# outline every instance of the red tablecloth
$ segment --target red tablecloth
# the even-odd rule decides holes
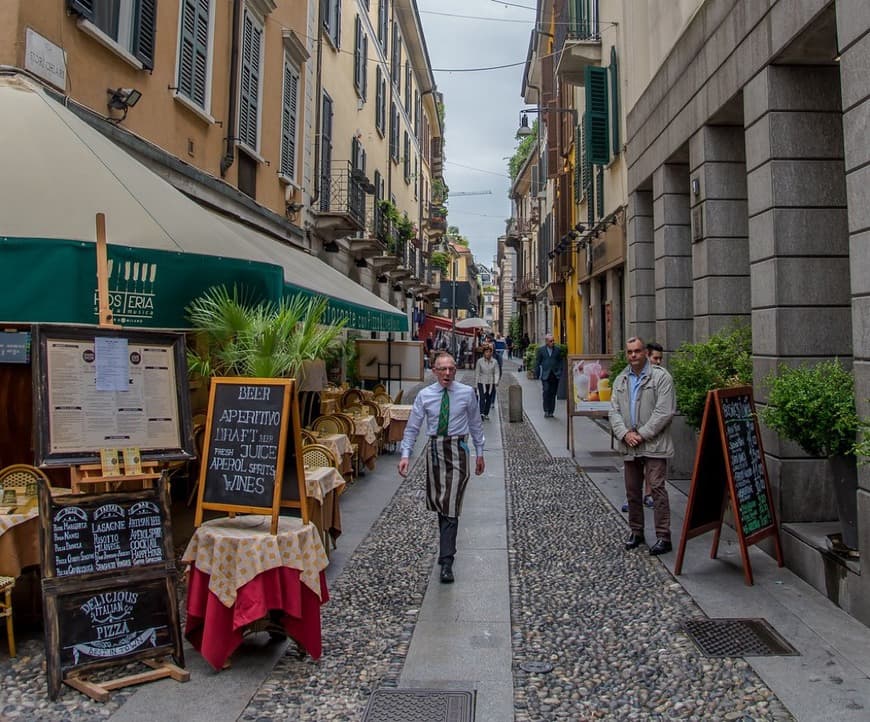
[[[280,622],[288,634],[315,660],[322,654],[320,605],[328,600],[328,593],[324,572],[320,573],[321,599],[301,581],[299,570],[286,567],[269,569],[238,589],[235,603],[230,607],[225,606],[208,588],[210,576],[191,564],[187,600],[187,618],[184,635],[213,668],[219,671],[243,640],[242,630],[246,625],[267,616],[271,609],[283,612]]]

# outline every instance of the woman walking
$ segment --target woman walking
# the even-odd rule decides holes
[[[475,384],[478,391],[478,398],[480,406],[480,412],[483,420],[488,420],[488,416],[496,394],[496,387],[501,377],[501,370],[498,363],[493,357],[493,350],[491,345],[485,345],[483,349],[483,356],[479,358],[475,366]]]

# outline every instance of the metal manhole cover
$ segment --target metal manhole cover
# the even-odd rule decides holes
[[[379,688],[372,694],[366,709],[362,722],[474,722],[475,694],[470,691],[418,689]]]
[[[774,630],[772,626],[764,619],[739,618],[734,619],[721,618],[717,619],[699,619],[689,620],[684,623],[683,628],[702,653],[707,656],[718,657],[774,656],[796,656],[800,653]]]
[[[607,473],[614,472],[618,470],[615,466],[581,466],[582,470],[587,473]]]

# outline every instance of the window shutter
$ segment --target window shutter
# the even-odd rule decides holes
[[[184,0],[182,15],[182,22],[179,57],[178,91],[204,109],[206,101],[206,86],[208,63],[208,33],[210,9],[208,0]]]
[[[587,196],[591,200],[590,186],[591,180],[591,166],[586,142],[587,136],[586,126],[587,118],[586,113],[584,113],[581,125],[581,135],[582,137],[580,149],[581,155],[580,167],[581,175],[581,192],[583,196]]]
[[[362,74],[362,95],[364,101],[367,97],[367,69],[368,47],[368,35],[363,31],[362,53],[361,60],[362,66],[361,70]]]
[[[619,85],[617,55],[615,47],[611,47],[610,70],[611,112],[611,150],[614,157],[618,155],[621,151],[620,142],[620,120],[619,97]]]
[[[243,23],[242,56],[239,121],[239,139],[254,151],[258,149],[258,134],[259,65],[262,29],[257,26],[251,16],[246,11]]]
[[[334,37],[336,48],[340,48],[341,38],[341,0],[335,0],[335,14],[334,18],[335,20]]]
[[[133,54],[143,65],[145,69],[152,70],[154,65],[154,49],[156,30],[156,8],[157,0],[140,0],[139,5],[138,17],[135,26],[133,45]]]
[[[284,92],[282,112],[282,141],[281,164],[281,175],[291,179],[295,179],[298,95],[298,89],[299,77],[290,65],[285,62],[284,71]]]
[[[606,165],[610,161],[608,110],[608,86],[607,69],[599,66],[586,66],[585,72],[587,152],[589,156],[589,163],[597,165]]]
[[[597,217],[600,219],[604,217],[605,213],[604,186],[604,167],[599,167],[597,172],[596,195],[596,203]]]
[[[79,15],[89,21],[94,22],[94,8],[95,0],[67,0],[67,9],[71,12]]]
[[[539,189],[538,170],[538,166],[536,165],[531,168],[530,195],[533,200],[537,198],[538,193]]]
[[[582,124],[578,124],[575,128],[574,150],[574,200],[575,204],[579,204],[582,200],[584,189],[583,190],[582,179],[583,174],[582,165],[584,157],[582,135]]]
[[[362,45],[362,27],[360,17],[356,14],[354,24],[354,85],[358,93],[362,94],[362,73],[361,69],[362,63],[361,59]]]

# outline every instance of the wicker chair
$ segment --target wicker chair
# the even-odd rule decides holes
[[[352,476],[358,476],[361,464],[359,456],[359,445],[353,441],[355,433],[355,424],[353,419],[349,414],[339,412],[332,415],[341,425],[342,429],[339,433],[345,434],[351,442],[352,452]]]
[[[15,584],[15,577],[0,576],[0,595],[2,595],[2,601],[0,601],[0,618],[5,618],[8,644],[10,657],[16,657],[16,652],[14,636],[12,612],[12,590]]]
[[[50,489],[50,481],[44,472],[36,467],[25,464],[16,464],[3,468],[0,472],[0,489],[5,490],[15,489],[16,496],[26,496],[30,497],[36,495],[37,481],[41,479]]]
[[[304,446],[302,451],[303,457],[303,462],[305,466],[320,467],[330,467],[339,468],[338,462],[334,454],[331,449],[323,445],[317,443]]]
[[[317,432],[324,433],[344,433],[344,425],[337,421],[333,415],[327,415],[325,416],[320,416],[312,422],[312,429]]]
[[[385,392],[375,392],[373,399],[375,403],[380,405],[389,404],[393,403],[392,398]]]
[[[375,417],[378,428],[377,436],[378,438],[377,444],[379,453],[383,450],[383,415],[381,409],[374,401],[364,400],[361,405],[365,412]]]
[[[309,431],[305,429],[301,429],[301,441],[303,446],[304,446],[316,443],[316,439],[314,435]]]
[[[359,389],[353,388],[345,391],[342,395],[339,406],[344,410],[353,405],[358,404],[363,400],[363,394]]]
[[[373,394],[376,395],[380,393],[386,393],[386,387],[381,383],[377,383],[372,389]]]

